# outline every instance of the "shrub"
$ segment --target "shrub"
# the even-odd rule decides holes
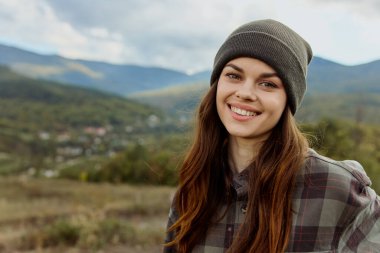
[[[25,235],[21,238],[18,244],[18,248],[21,250],[27,250],[39,248],[43,248],[59,246],[75,246],[80,238],[80,227],[72,224],[68,221],[64,220],[57,220],[55,222],[40,229],[36,229]]]

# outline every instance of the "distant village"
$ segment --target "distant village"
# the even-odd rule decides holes
[[[129,144],[138,142],[140,144],[144,144],[144,132],[141,132],[141,128],[137,129],[135,125],[126,125],[123,129],[115,128],[111,125],[104,126],[87,126],[77,130],[64,131],[57,133],[53,133],[46,131],[38,131],[38,139],[42,142],[48,142],[56,149],[52,152],[54,155],[52,162],[57,164],[66,162],[81,157],[102,156],[111,157],[115,155],[116,153],[126,149]],[[144,124],[146,129],[145,132],[154,132],[154,130],[162,126],[162,120],[156,115],[152,114],[146,118]],[[44,175],[47,177],[51,177],[56,176],[54,171],[46,170]],[[31,168],[28,173],[32,175],[35,173],[35,169]]]
[[[49,147],[54,148],[54,150],[51,150],[49,159],[56,164],[72,161],[78,158],[95,156],[112,157],[117,153],[126,149],[128,145],[137,143],[144,145],[146,135],[152,134],[166,127],[182,127],[188,123],[189,119],[182,117],[176,119],[176,122],[170,122],[160,119],[156,114],[152,114],[144,119],[144,122],[139,122],[135,125],[132,124],[126,125],[122,128],[117,128],[111,125],[101,126],[87,126],[79,129],[63,131],[54,133],[47,131],[39,131],[37,135],[38,140],[43,143],[50,143]],[[34,174],[33,169],[29,174]]]

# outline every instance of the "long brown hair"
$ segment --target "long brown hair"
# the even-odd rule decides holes
[[[285,251],[289,240],[292,223],[292,194],[296,173],[303,164],[308,145],[306,138],[300,132],[288,107],[286,107],[278,123],[274,128],[270,136],[262,145],[256,158],[247,169],[249,173],[249,188],[246,218],[228,251],[233,253],[262,252],[276,253]],[[178,189],[173,203],[179,214],[179,218],[168,230],[177,232],[174,240],[166,245],[177,248],[178,252],[189,252],[206,237],[208,227],[220,217],[214,217],[223,203],[231,203],[231,183],[232,173],[227,164],[228,153],[227,148],[228,133],[219,118],[216,107],[216,94],[217,84],[214,83],[202,101],[198,110],[194,141],[180,170]]]

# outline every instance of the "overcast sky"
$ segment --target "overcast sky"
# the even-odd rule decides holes
[[[120,64],[136,64],[146,66],[156,66],[191,72],[211,69],[214,56],[219,47],[229,33],[241,24],[253,20],[267,18],[277,19],[291,27],[310,43],[315,55],[347,65],[354,65],[380,59],[380,0],[233,0],[225,1],[207,0],[0,0],[0,44],[11,45],[44,54],[57,54],[70,58],[97,60]]]

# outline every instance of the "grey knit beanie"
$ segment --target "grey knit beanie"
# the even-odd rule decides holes
[[[224,66],[231,60],[240,57],[252,57],[263,61],[272,67],[277,73],[285,85],[288,102],[292,113],[295,114],[304,96],[306,89],[306,83],[307,67],[312,58],[312,50],[310,46],[304,39],[291,29],[278,21],[268,19],[251,22],[243,25],[233,31],[220,48],[215,57],[213,70],[211,76],[210,85],[217,81]]]

